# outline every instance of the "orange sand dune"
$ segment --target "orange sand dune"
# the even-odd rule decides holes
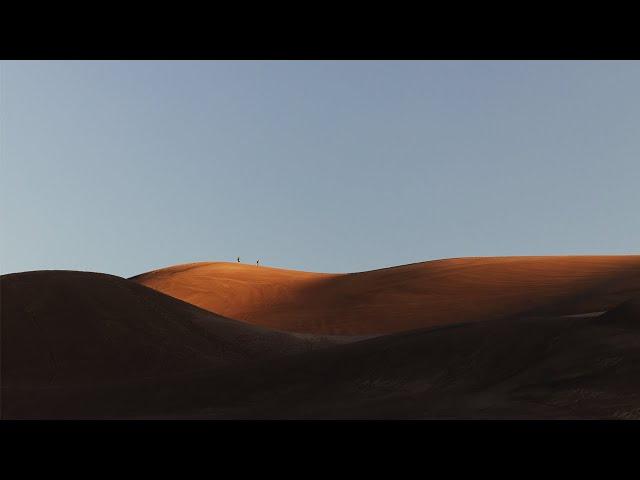
[[[303,333],[346,335],[386,333],[462,322],[494,319],[517,314],[568,315],[604,311],[640,293],[640,255],[622,256],[553,256],[461,258],[425,262],[359,273],[343,274],[313,273],[225,262],[185,264],[145,273],[131,279],[161,292],[225,316],[274,329]]]

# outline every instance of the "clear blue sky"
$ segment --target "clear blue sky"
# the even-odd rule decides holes
[[[241,260],[310,271],[340,272],[359,271],[438,258],[463,256],[638,253],[640,244],[640,62],[1,62],[0,128],[1,273],[41,269],[89,270],[128,276],[180,262]]]

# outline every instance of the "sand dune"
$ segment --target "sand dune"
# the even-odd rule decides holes
[[[234,396],[212,402],[205,389],[191,398],[191,408],[201,404],[207,408],[195,408],[190,415],[195,418],[330,418],[426,419],[433,418],[626,419],[640,419],[640,303],[636,299],[598,317],[585,316],[568,319],[555,317],[515,317],[387,335],[370,340],[301,355],[294,359],[277,359],[269,366],[255,366],[216,380],[217,389],[234,391]],[[245,380],[241,385],[232,383],[239,375]]]
[[[307,350],[310,344],[285,333],[274,332],[221,317],[122,278],[103,274],[63,271],[40,271],[1,276],[0,280],[2,308],[2,387],[47,387],[72,384],[82,385],[114,381],[125,382],[142,378],[221,367]]]
[[[464,258],[433,261],[352,274],[334,274],[312,273],[232,263],[199,263],[175,266],[136,276],[132,280],[210,311],[248,323],[291,332],[343,335],[356,334],[380,334],[462,322],[494,319],[519,314],[567,315],[607,310],[640,292],[640,255],[624,256],[506,257]]]
[[[160,270],[129,280],[97,273],[54,271],[29,272],[1,276],[1,418],[185,418],[189,419],[342,418],[590,418],[640,419],[640,305],[638,256],[623,257],[528,257],[446,260],[347,275],[318,274],[232,264],[195,264]],[[246,321],[231,320],[139,284],[156,283],[202,302],[213,302],[215,309]],[[340,333],[405,330],[369,338],[360,336],[335,338],[309,333],[285,333],[248,322],[305,332]]]
[[[274,358],[267,362],[241,363],[207,371],[142,378],[134,382],[108,384],[98,383],[87,389],[73,388],[57,385],[44,389],[32,389],[20,397],[20,389],[3,389],[5,402],[12,408],[5,408],[5,418],[142,418],[207,419],[440,419],[456,418],[521,419],[640,419],[640,318],[634,301],[599,316],[557,317],[516,317],[392,334],[354,343]]]

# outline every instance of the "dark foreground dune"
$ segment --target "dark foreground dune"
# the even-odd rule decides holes
[[[179,375],[171,375],[118,384],[94,384],[90,387],[60,385],[41,389],[3,389],[4,418],[163,418],[214,419],[558,419],[640,419],[640,310],[636,302],[625,304],[602,316],[563,318],[553,317],[504,319],[395,334],[275,359],[269,362],[248,363]]]
[[[1,276],[2,387],[54,387],[60,385],[80,385],[104,382],[127,382],[147,377],[162,376],[239,364],[307,350],[314,345],[310,340],[301,340],[290,334],[268,330],[225,318],[121,278],[105,274],[63,271],[39,271]]]
[[[494,287],[496,303],[520,299],[508,308],[519,310],[512,314],[471,317],[468,321],[447,323],[445,314],[439,313],[442,325],[367,338],[353,337],[349,339],[285,333],[225,318],[131,281],[108,275],[78,272],[42,271],[0,276],[2,364],[1,409],[3,419],[40,418],[330,419],[335,418],[412,419],[453,418],[640,419],[640,295],[636,283],[638,272],[636,256],[627,259],[616,273],[608,256],[589,264],[596,281],[583,269],[580,275],[567,269],[555,285],[576,282],[581,286],[561,298],[545,294],[535,268],[529,274],[531,305],[526,300],[524,281],[512,298]],[[422,318],[430,318],[433,297],[410,290],[404,295],[423,300]],[[393,297],[382,289],[370,299]],[[432,291],[444,291],[433,276]],[[548,264],[544,269],[547,281],[553,283]],[[463,299],[465,288],[454,289]],[[231,303],[238,298],[234,293],[226,302]],[[412,314],[418,317],[416,306],[411,304]],[[469,299],[463,312],[471,312]],[[470,290],[472,299],[483,298]],[[479,310],[488,308],[488,297]]]
[[[230,263],[198,263],[175,266],[139,275],[132,280],[210,311],[253,324],[285,331],[342,335],[388,333],[463,322],[484,320],[539,313],[561,315],[605,311],[627,299],[640,294],[640,255],[621,256],[490,257],[439,260],[352,274],[322,274]]]
[[[298,356],[295,362],[290,359],[279,359],[276,365],[253,367],[214,378],[218,391],[231,392],[230,396],[212,402],[205,386],[212,379],[201,379],[189,402],[190,409],[199,404],[203,408],[192,411],[191,418],[233,418],[454,419],[640,419],[640,301],[627,303],[600,317],[576,317],[568,319],[555,317],[503,319],[396,334]],[[243,378],[241,385],[234,382],[236,378]]]

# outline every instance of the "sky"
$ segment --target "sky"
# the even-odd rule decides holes
[[[434,259],[473,256],[640,253],[640,62],[594,61],[449,61],[203,61],[15,62],[0,62],[0,272],[5,273],[46,269],[96,271],[127,277],[166,266],[197,261],[234,261],[239,255],[241,262],[318,272],[355,272]]]

